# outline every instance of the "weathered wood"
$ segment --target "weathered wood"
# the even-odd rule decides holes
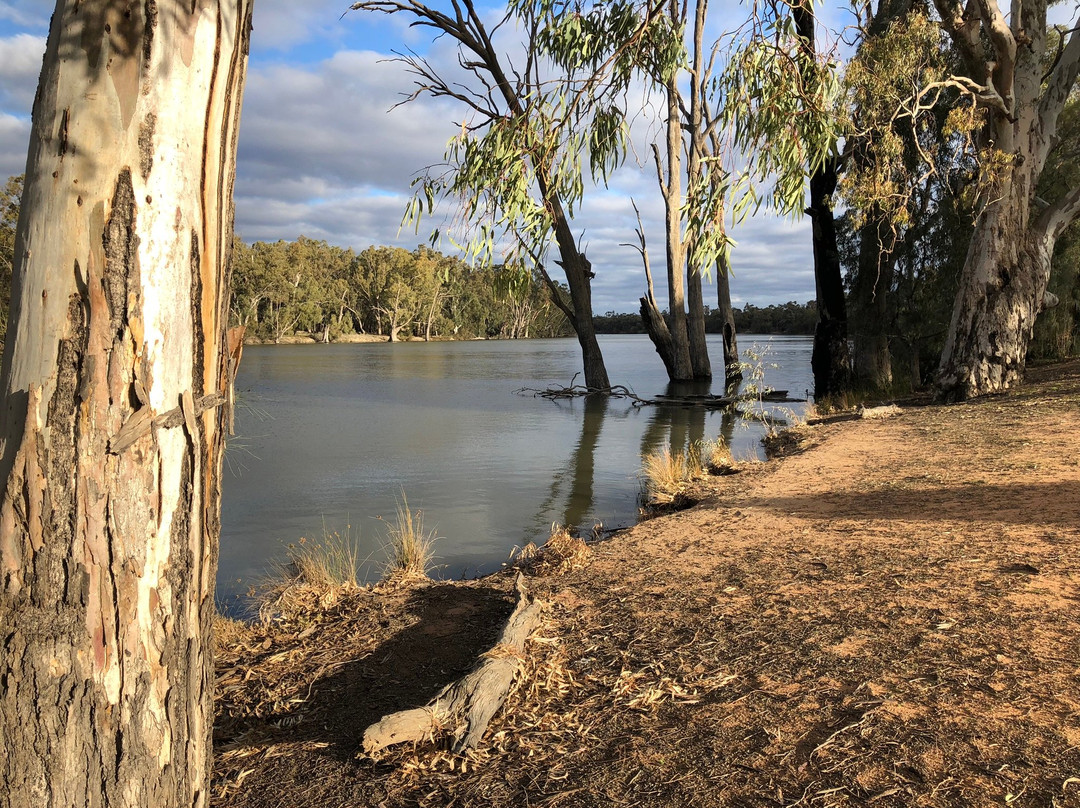
[[[363,750],[371,754],[392,745],[433,737],[443,732],[452,732],[455,738],[453,748],[455,752],[476,748],[492,719],[504,703],[519,672],[526,641],[540,623],[543,604],[529,596],[524,588],[523,577],[519,574],[515,587],[518,593],[518,603],[505,625],[496,645],[482,657],[478,666],[472,672],[445,688],[428,706],[400,711],[386,716],[366,729],[363,738]]]

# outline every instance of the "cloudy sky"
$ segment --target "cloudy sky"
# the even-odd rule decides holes
[[[376,243],[415,248],[442,219],[425,221],[420,232],[398,229],[416,172],[439,162],[462,114],[452,103],[424,100],[390,110],[412,86],[402,66],[386,59],[407,46],[425,54],[436,64],[452,64],[453,54],[445,40],[432,44],[424,29],[408,28],[404,20],[358,12],[343,14],[349,3],[339,0],[256,0],[253,36],[239,147],[236,195],[237,232],[245,241],[291,239],[301,235],[359,249]],[[594,304],[596,311],[635,311],[645,285],[637,251],[619,244],[636,241],[632,197],[643,213],[655,273],[663,274],[662,206],[653,169],[632,160],[613,177],[609,187],[589,192],[574,223],[595,269]],[[809,225],[760,214],[731,232],[739,243],[733,255],[732,295],[736,303],[770,304],[813,299],[814,291]],[[52,4],[49,0],[0,0],[0,180],[24,170],[29,131],[29,120]],[[733,2],[713,4],[737,16],[741,8]],[[712,286],[704,294],[715,306]]]

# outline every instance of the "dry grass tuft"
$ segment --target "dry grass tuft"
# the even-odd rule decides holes
[[[387,525],[388,541],[386,547],[388,559],[384,570],[383,579],[397,581],[427,578],[434,558],[434,544],[438,538],[435,530],[425,531],[422,511],[418,510],[414,512],[409,509],[407,498],[403,494],[401,503],[397,508],[396,522]]]
[[[566,573],[583,568],[588,564],[590,552],[584,540],[571,534],[568,528],[553,523],[550,536],[543,546],[539,548],[531,542],[520,551],[515,558],[512,566],[530,575],[537,576]]]
[[[644,498],[649,505],[663,505],[675,502],[686,490],[693,481],[703,476],[703,469],[700,448],[694,447],[686,452],[673,453],[667,448],[646,454],[643,458]]]
[[[703,448],[703,454],[708,455],[704,465],[710,473],[717,475],[731,474],[738,471],[737,466],[728,443],[722,437],[713,442],[707,443]]]
[[[357,571],[360,562],[358,545],[347,528],[344,535],[337,532],[325,532],[321,541],[311,541],[303,537],[287,548],[287,561],[276,565],[271,573],[262,583],[255,598],[260,619],[267,621],[274,617],[290,618],[311,610],[331,608],[344,594],[356,591],[359,587]]]

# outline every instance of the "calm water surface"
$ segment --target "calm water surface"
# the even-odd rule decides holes
[[[635,407],[627,400],[570,400],[554,402],[515,391],[568,385],[581,364],[576,340],[537,340],[428,343],[274,346],[247,346],[238,378],[237,434],[227,449],[223,497],[219,592],[225,599],[245,590],[300,536],[317,541],[326,529],[358,536],[367,577],[377,577],[386,533],[378,517],[392,519],[403,491],[412,510],[423,510],[426,527],[438,530],[436,553],[441,577],[472,575],[496,569],[514,547],[547,537],[552,522],[589,527],[600,521],[609,529],[635,522],[642,451],[728,435],[737,458],[758,453],[761,430],[699,408]],[[659,359],[645,336],[608,336],[600,341],[613,384],[624,384],[644,398],[667,392],[667,381]],[[810,338],[740,336],[741,348],[768,348],[763,360],[767,383],[800,399],[811,385]],[[709,347],[715,364],[723,354],[719,339]],[[713,392],[722,393],[722,378]]]

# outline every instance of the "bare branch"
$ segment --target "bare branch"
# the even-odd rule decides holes
[[[1039,157],[1044,160],[1056,132],[1057,120],[1076,81],[1080,67],[1080,29],[1074,28],[1050,75],[1039,103],[1039,111],[1038,124],[1044,145]]]
[[[1052,246],[1065,228],[1080,216],[1080,187],[1076,187],[1041,212],[1034,226]]]

